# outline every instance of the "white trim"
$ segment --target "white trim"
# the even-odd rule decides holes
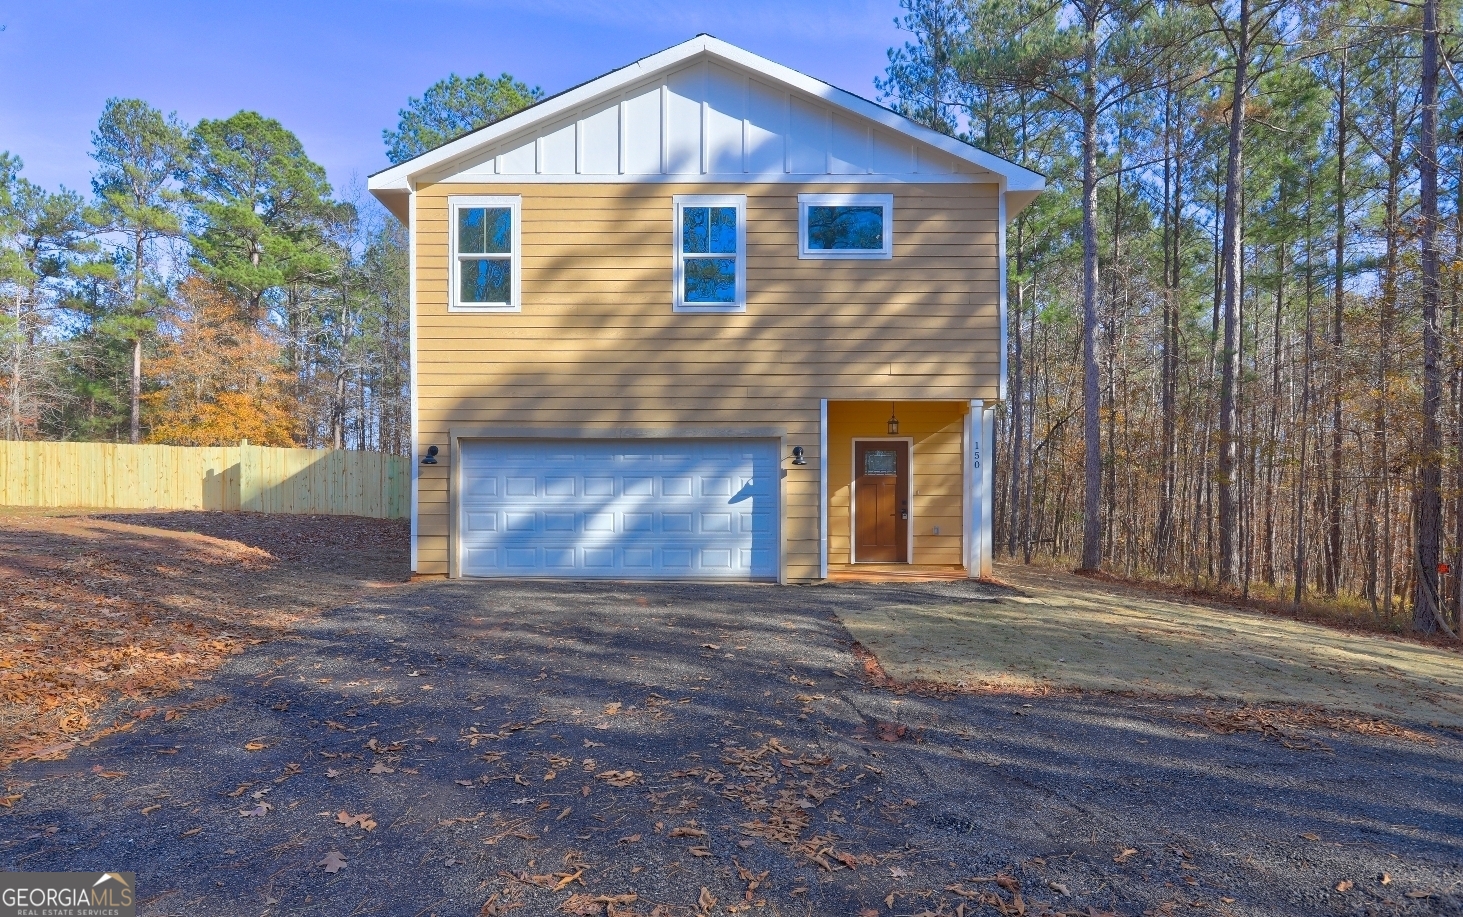
[[[776,172],[770,173],[732,172],[710,173],[628,173],[616,174],[526,173],[516,174],[508,173],[468,172],[435,178],[432,183],[445,186],[456,185],[476,186],[502,184],[516,185],[553,184],[669,184],[686,185],[709,184],[896,185],[971,184],[998,184],[998,176],[978,173],[858,173],[841,174]]]
[[[828,493],[829,489],[828,472],[829,459],[828,452],[829,427],[828,414],[828,398],[820,399],[819,482],[819,530],[820,578],[826,580],[828,576],[829,552],[829,522]]]
[[[971,560],[973,504],[973,474],[971,463],[968,458],[971,454],[972,430],[972,411],[968,408],[962,419],[962,508],[961,551],[962,563],[965,567],[968,575],[974,565]]]
[[[980,579],[980,568],[984,541],[982,530],[985,526],[985,497],[982,493],[982,486],[985,476],[980,466],[982,435],[982,424],[985,419],[986,402],[975,399],[970,404],[970,438],[969,447],[966,451],[966,479],[970,484],[970,514],[969,543],[966,547],[966,577],[972,579]]]
[[[1018,191],[1040,191],[1046,183],[1042,176],[928,128],[865,99],[707,35],[701,35],[605,75],[417,157],[377,173],[367,180],[372,193],[407,188],[412,177],[464,159],[498,140],[541,123],[550,123],[609,94],[617,93],[700,56],[732,63],[758,76],[878,124],[1000,176],[1005,187]]]
[[[449,312],[522,312],[521,285],[521,225],[521,195],[492,196],[469,195],[448,197]],[[459,222],[457,214],[460,209],[477,207],[510,208],[512,225],[511,251],[507,259],[510,263],[510,301],[506,303],[460,303],[460,266],[462,259],[458,252],[457,228]]]
[[[892,258],[894,221],[893,207],[894,199],[893,194],[827,194],[806,193],[798,195],[798,236],[799,260],[888,260]],[[883,247],[878,250],[816,250],[808,248],[808,207],[813,206],[876,206],[881,206],[883,214]]]
[[[1006,191],[1001,191],[998,195],[998,257],[999,331],[1000,339],[999,362],[998,399],[1003,402],[1008,398],[1008,285],[1007,262],[1007,208]]]
[[[737,313],[746,311],[747,297],[746,267],[747,196],[735,195],[673,195],[673,289],[672,293],[673,311],[692,313]],[[735,299],[729,303],[688,303],[684,301],[684,264],[682,215],[685,207],[729,207],[735,207],[737,224]]]
[[[909,508],[906,523],[906,564],[914,564],[915,503],[914,499],[915,461],[913,436],[856,436],[851,439],[849,496],[850,518],[849,565],[859,563],[856,557],[857,546],[856,511],[857,504],[856,483],[858,475],[857,460],[857,444],[861,442],[892,442],[901,441],[906,443],[908,460],[906,501]],[[880,561],[870,561],[867,563],[888,563]]]
[[[420,456],[418,377],[418,323],[417,319],[418,301],[417,264],[417,198],[414,186],[409,192],[408,201],[407,237],[409,268],[409,394],[411,457],[410,527],[410,570],[418,573],[419,551],[419,488]]]
[[[981,470],[981,488],[984,494],[986,507],[983,517],[982,548],[979,565],[981,579],[988,579],[993,576],[994,532],[994,514],[995,510],[994,487],[995,447],[995,407],[986,407],[984,411],[982,430],[983,435],[982,452],[984,459]]]

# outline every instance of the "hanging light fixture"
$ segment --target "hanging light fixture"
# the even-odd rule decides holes
[[[897,435],[899,431],[899,423],[895,411],[895,403],[891,401],[891,415],[887,423],[888,435]]]

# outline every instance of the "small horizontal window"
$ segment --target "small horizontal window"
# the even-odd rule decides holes
[[[886,259],[892,257],[892,195],[853,195],[799,194],[799,257],[805,259]]]
[[[519,311],[519,198],[500,198],[464,197],[451,199],[453,274],[451,310]]]
[[[745,307],[745,196],[680,195],[675,197],[675,236],[674,307],[676,311],[743,311]]]

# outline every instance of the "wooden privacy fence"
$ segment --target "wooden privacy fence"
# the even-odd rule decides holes
[[[409,514],[410,468],[406,458],[373,452],[279,448],[246,445],[229,447],[193,447],[92,443],[0,441],[0,505],[43,507],[84,507],[114,509],[203,510],[350,515],[395,519]]]

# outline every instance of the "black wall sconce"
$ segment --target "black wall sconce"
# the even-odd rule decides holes
[[[888,435],[897,435],[899,431],[899,422],[895,413],[895,405],[891,401],[891,416],[887,423],[887,427]]]
[[[806,465],[805,454],[804,448],[800,446],[796,446],[793,450],[793,456],[791,464],[798,466]]]
[[[434,465],[438,463],[436,456],[439,454],[439,448],[435,445],[430,445],[427,450],[426,456],[421,460],[421,464],[426,465]]]

